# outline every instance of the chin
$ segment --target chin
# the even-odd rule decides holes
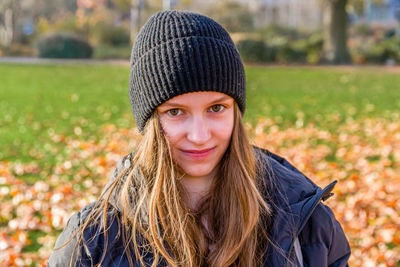
[[[214,168],[208,167],[206,168],[201,168],[195,169],[189,168],[183,169],[184,173],[189,176],[194,177],[202,177],[207,176],[212,173]]]

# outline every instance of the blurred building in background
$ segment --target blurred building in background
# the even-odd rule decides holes
[[[316,29],[320,27],[322,22],[322,12],[321,1],[317,0],[250,0],[241,2],[248,2],[249,9],[256,14],[255,21],[255,27],[263,27],[272,23],[287,27],[298,28]]]
[[[303,28],[313,30],[320,28],[322,24],[323,10],[323,1],[319,0],[231,0],[226,2],[237,2],[254,14],[254,26],[257,28],[262,28],[270,24],[275,24],[286,27],[297,28]],[[400,0],[384,0],[378,1],[368,0],[364,0],[361,12],[355,12],[353,8],[348,9],[350,22],[371,24],[394,25],[400,21]],[[204,10],[216,4],[214,0],[191,0],[193,9]],[[175,5],[179,5],[179,0],[175,0]]]
[[[376,4],[371,0],[365,0],[364,14],[360,19],[367,23],[377,23],[391,25],[395,24],[396,22],[400,22],[400,0],[383,0],[381,4]]]

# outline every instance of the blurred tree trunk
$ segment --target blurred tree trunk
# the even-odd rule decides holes
[[[346,6],[349,0],[324,0],[323,19],[324,37],[324,41],[323,54],[324,61],[330,64],[350,64],[350,57],[347,46],[347,33],[348,19],[346,10]]]
[[[10,45],[14,38],[13,39],[14,30],[13,17],[13,13],[11,8],[8,8],[3,11],[4,23],[4,25],[0,25],[0,44],[6,46]]]
[[[144,6],[144,4],[143,0],[133,0],[131,1],[130,14],[130,36],[132,44],[133,42],[136,37],[138,33],[140,28],[141,18],[141,12]]]
[[[172,1],[170,0],[163,0],[163,10],[170,10],[172,6]]]
[[[7,46],[16,41],[16,26],[15,28],[16,20],[16,15],[18,11],[18,3],[20,2],[14,1],[4,1],[0,6],[0,12],[2,13],[3,19],[3,25],[0,25],[0,41],[3,45]]]

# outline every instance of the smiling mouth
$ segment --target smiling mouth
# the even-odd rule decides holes
[[[193,158],[204,158],[211,154],[214,151],[215,147],[210,148],[201,150],[180,150],[184,153],[189,156]]]

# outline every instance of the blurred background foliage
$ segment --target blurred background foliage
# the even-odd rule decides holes
[[[326,37],[324,26],[322,22],[327,2],[345,2],[346,15],[347,51],[342,52],[350,55],[351,61],[357,64],[374,63],[394,65],[400,61],[400,42],[399,31],[400,5],[400,1],[392,0],[342,0],[330,1],[324,0],[302,1],[271,1],[279,3],[274,6],[255,0],[250,1],[228,0],[219,1],[175,0],[78,0],[74,1],[56,0],[4,0],[0,5],[0,56],[30,56],[63,57],[60,53],[48,54],[45,42],[52,34],[54,39],[61,34],[65,43],[60,44],[65,46],[77,39],[93,49],[92,57],[100,59],[129,59],[130,48],[137,32],[150,15],[163,9],[182,9],[196,11],[210,16],[227,28],[238,47],[244,60],[251,63],[300,63],[317,64],[323,62],[326,48],[330,39]],[[304,16],[315,16],[311,24],[293,23],[292,14],[281,12],[287,9],[305,13]],[[81,57],[80,51],[69,51],[65,57]],[[298,6],[293,9],[293,4],[306,6]]]

